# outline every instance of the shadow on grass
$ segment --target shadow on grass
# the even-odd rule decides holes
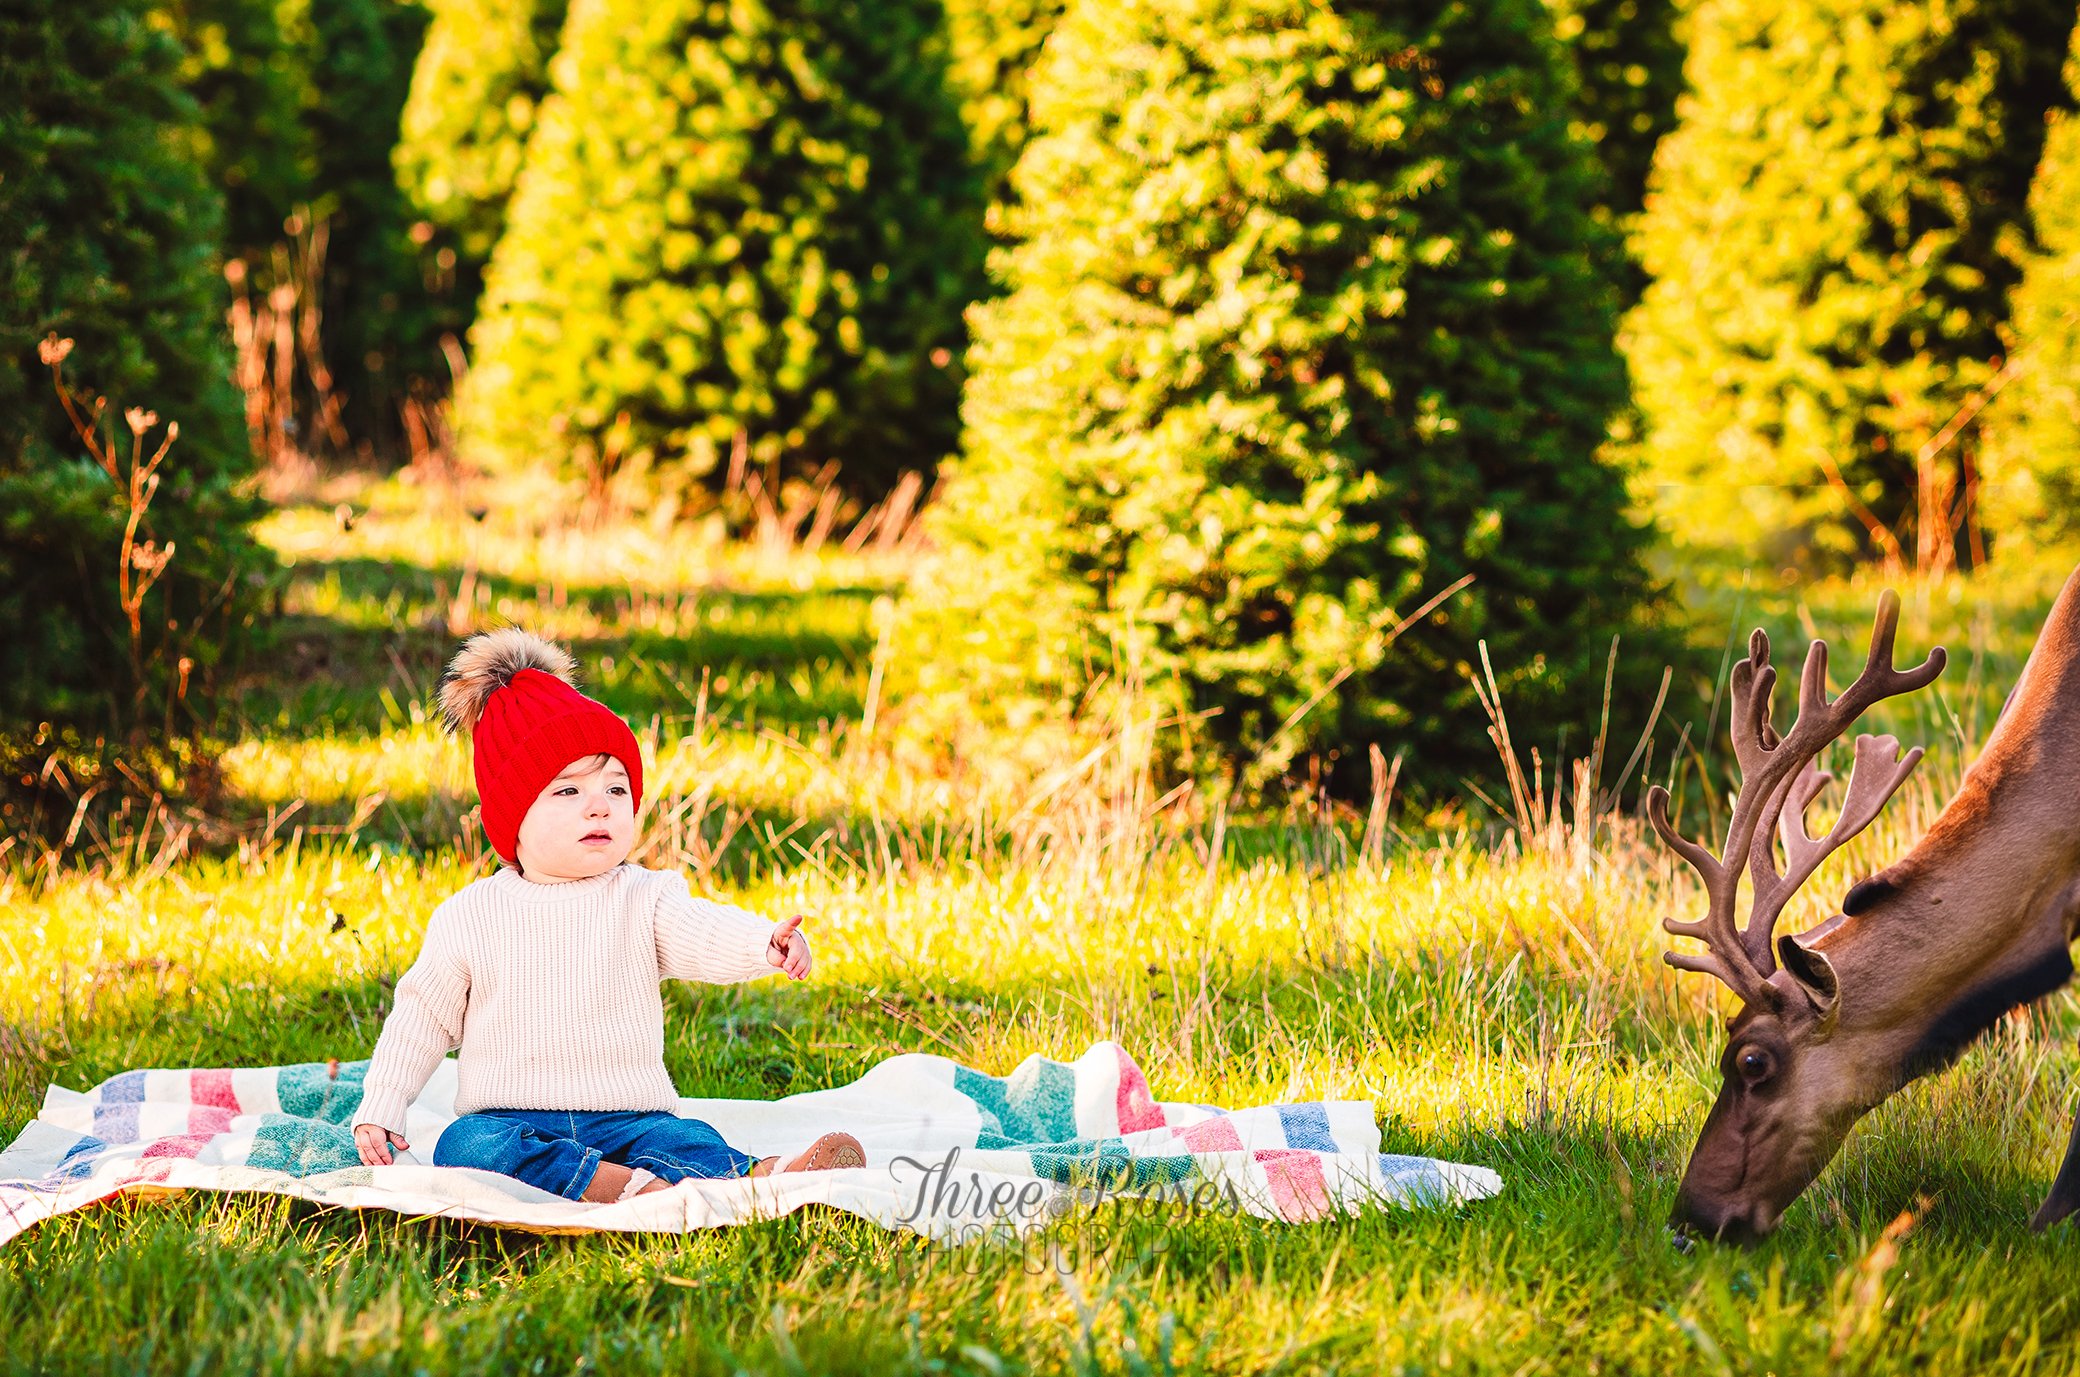
[[[609,629],[599,635],[559,637],[579,662],[581,686],[633,721],[690,719],[704,668],[710,674],[710,712],[784,728],[856,717],[873,642],[867,609],[882,589],[864,586],[821,587],[805,591],[702,588],[675,594],[633,593],[623,586],[565,586],[555,613],[564,618],[574,609]],[[430,712],[441,673],[460,640],[447,632],[447,600],[463,581],[462,569],[355,558],[295,565],[291,582],[306,585],[338,577],[342,604],[366,608],[366,624],[342,617],[287,613],[270,620],[246,676],[226,696],[236,704],[239,732],[293,740],[331,733],[378,730],[399,721],[396,708],[417,700]],[[550,588],[480,572],[481,600],[471,619],[479,628],[521,624],[553,605]],[[638,618],[637,609],[666,608],[675,616],[691,604],[684,634],[614,628]]]
[[[977,844],[974,832],[949,828],[942,819],[895,819],[857,811],[807,813],[795,807],[747,806],[724,795],[715,799],[696,827],[683,824],[674,843],[701,860],[682,865],[694,883],[735,888],[804,870],[873,875],[1001,860],[1013,854],[1016,839],[991,831]],[[298,829],[327,839],[352,831],[351,845],[364,851],[377,846],[423,857],[461,846],[464,818],[479,803],[475,796],[433,789],[414,794],[388,793],[358,825],[355,799],[306,800],[276,828],[272,844],[280,846]],[[219,803],[219,816],[251,825],[294,801],[232,794]],[[675,862],[662,849],[653,849],[634,862],[653,869],[673,869]],[[221,856],[235,851],[235,842],[216,846],[198,839],[189,843],[192,854]],[[638,843],[652,840],[659,824],[647,818]]]
[[[766,789],[758,801],[720,790],[695,824],[674,821],[688,871],[718,884],[737,886],[806,870],[880,877],[1032,860],[1041,850],[1079,845],[1077,835],[1039,838],[1007,828],[1001,818],[982,821],[938,808],[912,815],[888,814],[865,808],[809,810]],[[350,790],[329,798],[304,796],[289,820],[276,827],[277,842],[300,829],[319,837],[353,832],[350,844],[378,845],[424,856],[464,845],[464,818],[478,804],[474,794],[428,786],[388,790],[365,818]],[[1370,873],[1361,862],[1361,827],[1348,818],[1328,824],[1299,820],[1233,821],[1219,831],[1220,865],[1239,874],[1265,863],[1287,868],[1322,886],[1325,903],[1350,886],[1367,882]],[[1155,835],[1143,863],[1159,867],[1180,856],[1201,870],[1211,863],[1209,828]],[[291,784],[278,794],[228,794],[217,807],[222,818],[249,826],[299,800]],[[652,792],[638,837],[657,843],[673,801]],[[711,738],[729,749],[729,738],[748,732],[752,724],[731,717],[714,721]],[[673,864],[670,851],[652,848],[637,862],[658,869]],[[383,749],[380,735],[352,740],[353,749],[374,753]],[[222,854],[200,839],[191,844],[199,854]]]

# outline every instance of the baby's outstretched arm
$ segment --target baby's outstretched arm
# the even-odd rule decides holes
[[[780,925],[738,906],[692,896],[683,873],[666,874],[654,919],[659,973],[664,977],[730,984],[770,975],[778,968],[799,979],[808,973],[808,940],[798,931],[799,917]]]

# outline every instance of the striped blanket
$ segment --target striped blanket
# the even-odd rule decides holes
[[[410,1111],[406,1135],[413,1148],[391,1166],[362,1166],[350,1136],[367,1062],[257,1068],[129,1071],[83,1093],[51,1086],[41,1111],[0,1157],[0,1244],[44,1219],[122,1194],[199,1190],[269,1192],[331,1205],[480,1221],[542,1232],[683,1231],[776,1216],[815,1202],[941,1240],[1023,1230],[1057,1219],[1072,1205],[1113,1197],[1142,1209],[1171,1205],[1293,1222],[1322,1219],[1375,1204],[1445,1205],[1491,1196],[1502,1184],[1494,1171],[1424,1158],[1383,1155],[1370,1102],[1318,1101],[1232,1110],[1155,1100],[1139,1066],[1119,1044],[1099,1042],[1072,1064],[1031,1056],[1007,1076],[991,1076],[936,1055],[895,1054],[849,1085],[770,1100],[682,1099],[680,1113],[711,1122],[731,1144],[756,1155],[794,1152],[831,1128],[855,1133],[868,1153],[865,1168],[693,1183],[614,1204],[573,1203],[496,1173],[431,1166],[432,1145],[453,1117],[454,1061],[444,1062]]]

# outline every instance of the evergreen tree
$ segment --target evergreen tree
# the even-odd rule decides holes
[[[2071,108],[2055,111],[2046,134],[2042,161],[2032,185],[2029,209],[2039,248],[2027,256],[2021,281],[2014,293],[2012,327],[2018,371],[1989,411],[1984,466],[1987,523],[1998,536],[2030,542],[2080,537],[2080,118]],[[2068,94],[2080,94],[2080,29],[2076,29],[2065,69]]]
[[[436,343],[445,302],[432,291],[410,231],[415,215],[395,179],[391,158],[428,15],[411,0],[307,0],[312,102],[305,115],[314,157],[312,213],[328,221],[329,243],[323,287],[324,348],[338,386],[346,392],[348,432],[379,448],[392,447],[399,433],[398,407],[413,378],[442,376]]]
[[[550,88],[549,65],[557,46],[567,8],[566,0],[433,0],[432,20],[412,80],[394,160],[399,181],[423,216],[452,235],[462,260],[480,271],[503,229],[506,209],[541,102]]]
[[[158,0],[150,16],[154,26],[165,29],[182,49],[176,80],[199,107],[200,117],[190,130],[194,158],[225,199],[225,248],[233,254],[263,253],[282,238],[282,220],[298,202],[309,198],[312,172],[309,131],[304,127],[304,110],[312,102],[307,55],[301,51],[294,30],[302,28],[300,0]],[[281,22],[287,9],[290,29]]]
[[[426,16],[415,0],[154,0],[150,20],[180,44],[179,84],[200,105],[200,117],[186,132],[196,159],[227,200],[224,251],[243,260],[254,289],[263,299],[285,267],[315,241],[315,220],[325,222],[319,283],[319,359],[343,405],[341,433],[387,449],[399,438],[398,401],[415,379],[445,374],[435,343],[441,328],[463,329],[432,250],[423,256],[412,235],[414,212],[397,187],[389,161]],[[293,384],[300,419],[311,420],[319,408],[308,366]],[[326,450],[339,438],[305,429],[296,439],[307,448]],[[289,270],[298,292],[308,289],[299,266]]]
[[[1621,224],[1639,211],[1656,146],[1674,122],[1675,102],[1683,87],[1684,45],[1677,29],[1682,0],[1545,0],[1560,38],[1573,58],[1577,92],[1575,104],[1584,135],[1595,145],[1610,181],[1602,211],[1610,220]]]
[[[1624,401],[1610,286],[1595,269],[1609,245],[1589,211],[1603,183],[1590,150],[1567,129],[1571,79],[1539,0],[1442,7],[1423,0],[1086,0],[1071,7],[1032,80],[1034,130],[1014,177],[1028,237],[1007,254],[1008,294],[977,309],[964,454],[943,481],[931,528],[943,555],[910,596],[907,710],[915,722],[1062,719],[1110,675],[1138,672],[1179,711],[1203,715],[1222,767],[1257,785],[1311,754],[1358,783],[1368,743],[1407,755],[1408,779],[1441,788],[1494,765],[1469,679],[1485,641],[1516,728],[1536,741],[1593,710],[1611,637],[1644,591],[1621,476],[1597,461],[1607,419]],[[1424,616],[1422,605],[1468,576],[1473,581]]]
[[[947,0],[947,18],[952,54],[949,76],[960,95],[975,158],[984,176],[990,231],[1000,236],[1010,236],[1011,174],[1029,134],[1028,88],[1030,72],[1063,12],[1067,0]]]
[[[1643,455],[1664,521],[1682,542],[1775,560],[1853,554],[1917,519],[1917,454],[1992,376],[2003,348],[1998,332],[2018,269],[2005,245],[2026,228],[2025,204],[2048,110],[2068,102],[2057,70],[2075,17],[2069,0],[1703,0],[1691,21],[1691,92],[1659,154],[1638,243],[1651,284],[1625,330],[1646,432]],[[1945,466],[1969,458],[1978,436],[1971,426],[1943,454]],[[1928,539],[1943,549],[1948,527],[1929,526]]]
[[[938,460],[955,442],[963,307],[979,287],[980,199],[956,105],[947,88],[939,0],[734,0],[579,0],[567,22],[565,43],[487,279],[483,311],[472,333],[476,361],[458,404],[467,444],[494,464],[649,462],[701,475],[741,430],[757,463],[793,466],[838,460],[856,488],[872,489]]]
[[[251,463],[225,345],[215,262],[222,205],[190,158],[198,112],[174,82],[179,49],[131,0],[18,0],[0,11],[0,739],[0,750],[21,751],[43,727],[94,734],[137,728],[129,689],[143,689],[153,704],[177,699],[176,729],[204,714],[224,637],[179,643],[198,660],[185,676],[157,653],[198,621],[221,629],[245,610],[241,573],[253,549],[244,532],[256,505],[233,490]],[[138,535],[175,554],[143,610],[147,683],[131,685],[128,624],[118,603],[116,566],[129,509],[126,495],[89,459],[57,399],[38,344],[53,333],[75,341],[66,375],[110,400],[103,427],[129,451],[124,408],[151,408],[182,428]]]

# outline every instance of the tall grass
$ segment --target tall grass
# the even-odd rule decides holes
[[[528,592],[555,579],[553,545],[487,535],[477,565],[513,612],[623,663],[644,616],[685,635],[709,613],[786,592],[809,650],[719,637],[706,684],[630,670],[619,688],[657,709],[638,721],[656,766],[640,859],[689,869],[710,892],[774,914],[802,912],[819,961],[812,983],[668,988],[668,1063],[683,1094],[763,1096],[842,1083],[893,1051],[935,1051],[990,1070],[1116,1037],[1141,1057],[1160,1098],[1232,1104],[1328,1096],[1374,1100],[1388,1148],[1485,1163],[1504,1173],[1503,1195],[1462,1209],[1299,1226],[1182,1216],[1165,1229],[1086,1217],[1058,1227],[1060,1254],[942,1253],[840,1216],[806,1217],[682,1238],[550,1238],[236,1197],[132,1201],[49,1222],[0,1252],[0,1369],[724,1371],[2050,1371],[2080,1366],[2071,1230],[2037,1239],[2022,1229],[2064,1146],[2077,1009],[2066,994],[2007,1021],[1955,1069],[1881,1108],[1760,1249],[1674,1252],[1660,1231],[1668,1197],[1710,1094],[1723,994],[1659,964],[1658,916],[1696,907],[1695,884],[1608,789],[1633,743],[1605,743],[1600,772],[1509,742],[1519,781],[1509,800],[1427,830],[1301,794],[1281,813],[1235,818],[1150,775],[1154,723],[1126,712],[1092,749],[1035,776],[918,774],[864,713],[873,669],[873,602],[901,573],[837,553],[756,568],[733,550],[608,596]],[[467,817],[466,759],[415,711],[447,634],[408,632],[356,659],[357,605],[397,596],[391,626],[443,611],[424,575],[449,557],[378,501],[345,530],[325,511],[279,518],[277,547],[317,566],[298,587],[309,649],[332,647],[346,720],[315,736],[261,724],[226,764],[250,808],[277,816],[226,845],[164,860],[117,845],[94,866],[0,871],[0,1133],[18,1133],[49,1081],[80,1087],[132,1066],[263,1064],[366,1055],[432,906],[491,863]],[[1830,861],[1786,923],[1818,920],[1850,881],[1910,844],[1953,787],[1976,728],[1953,696],[1929,762],[1876,827]],[[1992,694],[2041,616],[2040,585],[2020,578],[1961,598],[2003,598],[1978,653]],[[1688,784],[1701,821],[1708,779],[1670,725],[1638,768]],[[1804,604],[1815,624],[1869,615],[1862,589],[1825,589]],[[1941,586],[1908,608],[1903,654],[1943,623]],[[1796,626],[1797,600],[1760,609]]]

